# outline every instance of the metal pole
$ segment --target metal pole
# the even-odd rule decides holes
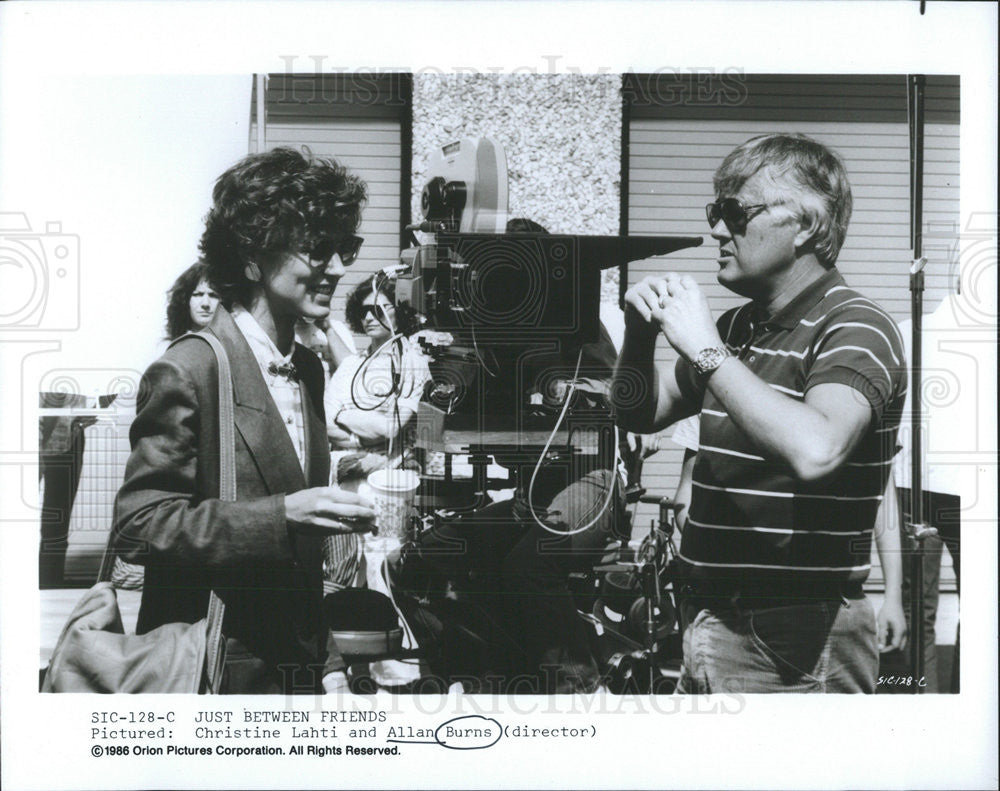
[[[266,149],[266,85],[267,77],[264,73],[255,75],[256,83],[256,96],[257,118],[256,134],[257,142],[257,153],[263,153]]]
[[[910,606],[911,622],[910,663],[914,676],[911,689],[915,695],[923,692],[922,680],[925,671],[924,642],[924,607],[923,542],[925,533],[922,496],[921,399],[922,371],[922,321],[925,261],[922,257],[922,215],[924,110],[923,106],[925,79],[923,75],[909,75],[908,80],[908,103],[911,139],[911,241],[913,252],[913,263],[910,270],[911,312],[912,323],[910,395],[911,411],[911,472],[910,533],[913,539],[913,549],[910,559]]]

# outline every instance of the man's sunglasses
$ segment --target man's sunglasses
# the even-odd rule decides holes
[[[766,204],[744,205],[739,199],[730,197],[707,204],[705,208],[708,222],[713,229],[721,218],[725,224],[731,231],[743,231],[751,219],[769,206]]]
[[[327,238],[320,241],[308,251],[308,257],[313,262],[325,264],[331,260],[334,254],[338,254],[343,265],[348,266],[356,260],[364,240],[361,236],[351,235],[339,239]]]

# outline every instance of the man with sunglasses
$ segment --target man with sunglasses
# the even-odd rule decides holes
[[[873,523],[887,482],[906,382],[902,341],[894,321],[877,305],[849,287],[834,266],[850,219],[852,199],[846,172],[838,156],[804,135],[773,135],[752,138],[728,155],[714,176],[717,199],[706,207],[712,235],[719,244],[718,282],[751,301],[713,321],[706,298],[693,278],[672,273],[643,279],[626,293],[626,336],[613,387],[619,424],[637,432],[652,432],[700,411],[701,439],[694,469],[691,504],[680,551],[685,580],[682,608],[684,663],[679,692],[874,692],[878,662],[875,615],[861,588],[869,571]],[[658,370],[653,362],[656,339],[661,332],[680,357],[673,370]],[[899,556],[888,552],[887,596],[898,596]]]

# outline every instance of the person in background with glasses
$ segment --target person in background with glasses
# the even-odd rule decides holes
[[[397,331],[395,308],[395,282],[390,278],[380,273],[361,282],[348,296],[345,307],[347,323],[354,332],[368,337],[370,341],[365,351],[347,356],[333,374],[326,395],[327,427],[332,449],[347,452],[335,454],[335,480],[342,485],[349,485],[353,479],[363,478],[376,469],[402,466],[419,470],[403,432],[416,414],[425,384],[430,377],[427,359],[418,346]]]
[[[222,633],[227,639],[222,691],[232,693],[310,693],[346,686],[345,663],[326,634],[321,608],[323,541],[328,535],[369,531],[375,514],[358,496],[329,486],[329,457],[323,401],[325,377],[315,354],[293,341],[296,321],[327,317],[334,288],[361,245],[355,233],[366,198],[366,185],[335,162],[284,148],[246,157],[218,177],[200,245],[209,278],[222,301],[206,331],[218,337],[230,360],[234,393],[236,502],[219,500],[219,401],[216,358],[208,344],[192,335],[181,339],[144,373],[130,435],[132,449],[116,504],[114,529],[129,561],[145,565],[145,581],[137,626],[140,635],[172,621],[193,623],[204,617],[212,589],[226,604]]]
[[[903,342],[895,323],[882,308],[847,285],[835,266],[848,226],[853,201],[845,168],[837,155],[804,135],[771,134],[751,139],[728,154],[713,178],[717,199],[706,207],[712,236],[719,244],[717,281],[750,301],[714,321],[706,297],[692,278],[673,273],[644,279],[626,293],[626,336],[612,392],[620,425],[637,432],[650,433],[698,412],[701,425],[688,517],[679,553],[684,573],[684,659],[679,692],[874,692],[878,669],[876,616],[861,587],[870,570],[872,530],[890,471],[906,384]],[[660,333],[681,357],[672,370],[657,370],[653,352]],[[889,551],[886,588],[899,589],[900,553]]]

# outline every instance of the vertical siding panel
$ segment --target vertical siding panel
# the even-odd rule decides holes
[[[365,240],[360,255],[341,281],[331,303],[331,316],[343,321],[345,299],[353,287],[379,269],[398,261],[402,219],[401,215],[402,149],[402,117],[410,108],[399,100],[397,82],[384,76],[370,79],[336,80],[337,75],[281,75],[270,79],[268,93],[267,148],[288,145],[294,148],[307,147],[313,154],[335,158],[368,183],[369,200],[358,232]],[[256,141],[255,120],[251,130],[252,148]]]

